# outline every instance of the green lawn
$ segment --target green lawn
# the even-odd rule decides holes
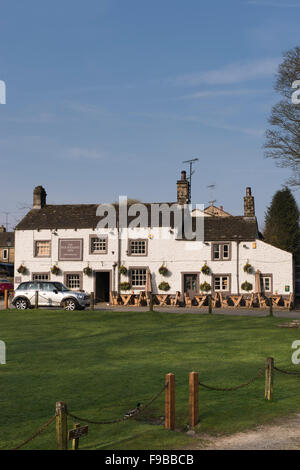
[[[200,381],[226,388],[241,383],[255,375],[264,364],[266,356],[274,356],[278,367],[297,370],[291,363],[291,342],[300,338],[298,330],[277,328],[283,319],[218,316],[208,315],[98,311],[74,312],[35,310],[22,312],[1,310],[0,315],[0,339],[7,343],[7,365],[0,365],[0,449],[12,448],[28,437],[54,414],[56,401],[66,401],[70,411],[77,415],[97,420],[118,418],[134,407],[137,401],[146,403],[163,387],[165,374],[172,371],[176,376],[176,427],[184,432],[188,423],[188,372],[198,370]],[[274,400],[271,404],[264,401],[264,378],[260,379],[248,387],[234,392],[218,392],[199,389],[200,424],[197,431],[214,434],[235,432],[300,410],[300,381],[295,377],[276,375]],[[132,420],[112,425],[89,425],[89,435],[80,441],[81,449],[173,449],[194,442],[185,433],[167,431],[155,421],[164,414],[163,394],[137,422]],[[55,422],[48,429],[24,448],[28,449],[55,449]],[[74,423],[69,418],[69,429]]]

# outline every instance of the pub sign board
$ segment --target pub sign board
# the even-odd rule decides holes
[[[62,261],[82,261],[83,257],[83,239],[59,239],[58,250],[59,260]]]

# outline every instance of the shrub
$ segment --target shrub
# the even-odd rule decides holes
[[[207,292],[211,290],[211,285],[205,281],[204,283],[200,284],[200,290],[203,292]]]
[[[253,267],[252,269],[252,265],[248,263],[248,260],[247,262],[244,266],[243,268],[244,272],[248,273],[248,274],[252,273]]]
[[[160,265],[159,272],[160,274],[164,276],[166,276],[168,272],[168,268],[166,266],[162,265],[161,267]]]
[[[161,290],[164,291],[168,291],[170,288],[170,286],[168,282],[161,282],[158,287],[160,291]]]
[[[129,282],[123,282],[121,283],[120,284],[120,290],[125,291],[130,290],[131,287]]]
[[[122,264],[119,268],[119,273],[125,275],[127,274],[127,268],[123,265]]]
[[[52,274],[57,275],[59,274],[60,270],[58,266],[56,265],[55,265],[50,268],[52,269],[50,269]]]
[[[204,275],[209,275],[211,271],[209,267],[208,267],[206,263],[202,266],[201,271]]]
[[[247,281],[245,281],[245,282],[241,284],[241,286],[242,290],[249,291],[253,289],[253,285]]]
[[[27,268],[23,265],[21,264],[18,269],[17,268],[18,273],[23,274],[26,272]]]
[[[90,276],[92,273],[92,269],[88,266],[83,269],[83,273],[88,276]]]

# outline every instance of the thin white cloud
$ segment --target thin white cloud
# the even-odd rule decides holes
[[[193,86],[201,84],[219,85],[239,83],[272,76],[276,71],[281,59],[279,58],[267,58],[245,63],[236,63],[227,65],[218,69],[183,75],[179,76],[175,79],[175,83],[183,85],[191,85]]]
[[[269,92],[270,90],[245,89],[244,89],[239,89],[241,90],[207,90],[196,92],[188,95],[184,95],[178,99],[196,99],[216,97],[225,96],[240,96],[254,94],[260,94]]]

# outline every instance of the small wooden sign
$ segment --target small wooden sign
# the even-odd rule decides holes
[[[84,426],[78,427],[69,431],[68,432],[68,439],[70,440],[74,439],[78,439],[88,434],[88,425]]]

